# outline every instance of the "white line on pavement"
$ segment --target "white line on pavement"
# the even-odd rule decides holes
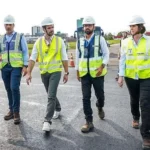
[[[25,103],[29,105],[36,106],[40,106],[41,108],[41,106],[45,107],[47,106],[40,104],[42,103],[32,102],[27,101],[23,101],[21,102]]]

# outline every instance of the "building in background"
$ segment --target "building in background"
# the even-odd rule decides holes
[[[55,35],[61,37],[63,39],[67,39],[68,37],[68,33],[61,33],[59,30],[56,34],[55,32]]]
[[[42,36],[44,33],[42,27],[38,26],[33,26],[32,29],[32,36]]]

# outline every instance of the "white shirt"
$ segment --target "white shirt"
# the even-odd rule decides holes
[[[68,60],[67,52],[66,51],[66,47],[64,42],[61,38],[62,46],[61,53],[62,57],[62,61]],[[39,40],[37,40],[34,45],[32,51],[32,53],[30,57],[30,60],[36,61],[38,56],[38,51],[36,47],[37,41]],[[45,39],[47,45],[50,45],[52,40],[54,36],[54,34],[50,39],[50,41],[48,41]]]
[[[104,37],[100,36],[100,43],[102,52],[103,62],[102,63],[106,65],[108,64],[109,60],[109,50],[105,40]],[[79,70],[79,52],[77,44],[76,45],[76,61],[75,70]],[[91,39],[93,36],[94,36],[94,32],[91,37],[90,38],[90,39],[86,39],[89,43]]]

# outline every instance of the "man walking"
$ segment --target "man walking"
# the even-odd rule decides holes
[[[98,114],[100,118],[100,119],[104,119],[105,115],[103,108],[104,106],[104,76],[106,75],[107,71],[106,67],[109,59],[109,51],[105,40],[102,36],[94,34],[95,26],[95,21],[93,17],[89,16],[84,18],[83,23],[83,29],[85,33],[85,37],[83,38],[78,39],[77,47],[76,52],[76,63],[77,77],[79,81],[81,80],[83,99],[83,108],[85,116],[86,122],[86,123],[81,129],[82,132],[89,132],[94,127],[93,124],[93,120],[91,104],[90,97],[91,99],[91,89],[92,85],[93,85],[97,99],[97,101],[96,105],[98,109]]]
[[[13,16],[9,15],[5,17],[4,22],[4,26],[6,30],[6,34],[1,36],[0,41],[0,67],[2,75],[2,78],[6,89],[9,102],[9,110],[8,114],[3,118],[6,120],[14,119],[14,124],[19,124],[20,122],[20,83],[22,74],[23,72],[23,76],[25,76],[27,72],[28,60],[28,49],[26,41],[24,36],[14,31],[15,24],[15,20]]]
[[[68,80],[68,73],[69,75],[68,68],[68,59],[64,42],[61,38],[54,35],[54,23],[52,19],[48,17],[43,20],[41,24],[42,27],[44,32],[44,36],[38,39],[34,45],[30,59],[29,63],[27,79],[27,83],[28,85],[30,80],[31,82],[31,73],[37,59],[38,58],[39,65],[42,81],[45,87],[46,91],[48,95],[48,101],[46,113],[42,131],[50,131],[51,127],[51,123],[52,116],[54,119],[58,118],[61,110],[61,106],[56,96],[57,92],[58,85],[61,77],[62,67],[63,65],[65,73],[63,79],[63,80],[65,84]]]

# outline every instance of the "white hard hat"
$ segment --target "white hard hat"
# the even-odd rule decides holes
[[[54,25],[54,24],[53,20],[49,17],[45,18],[41,23],[41,26]]]
[[[133,16],[130,21],[129,24],[130,25],[142,24],[146,24],[145,23],[144,19],[140,16],[136,16],[138,15],[134,16]]]
[[[13,16],[9,15],[5,17],[4,20],[4,24],[14,24],[15,22],[15,20]]]
[[[88,16],[84,18],[82,23],[83,25],[88,24],[95,24],[95,21],[93,17],[89,16]]]

